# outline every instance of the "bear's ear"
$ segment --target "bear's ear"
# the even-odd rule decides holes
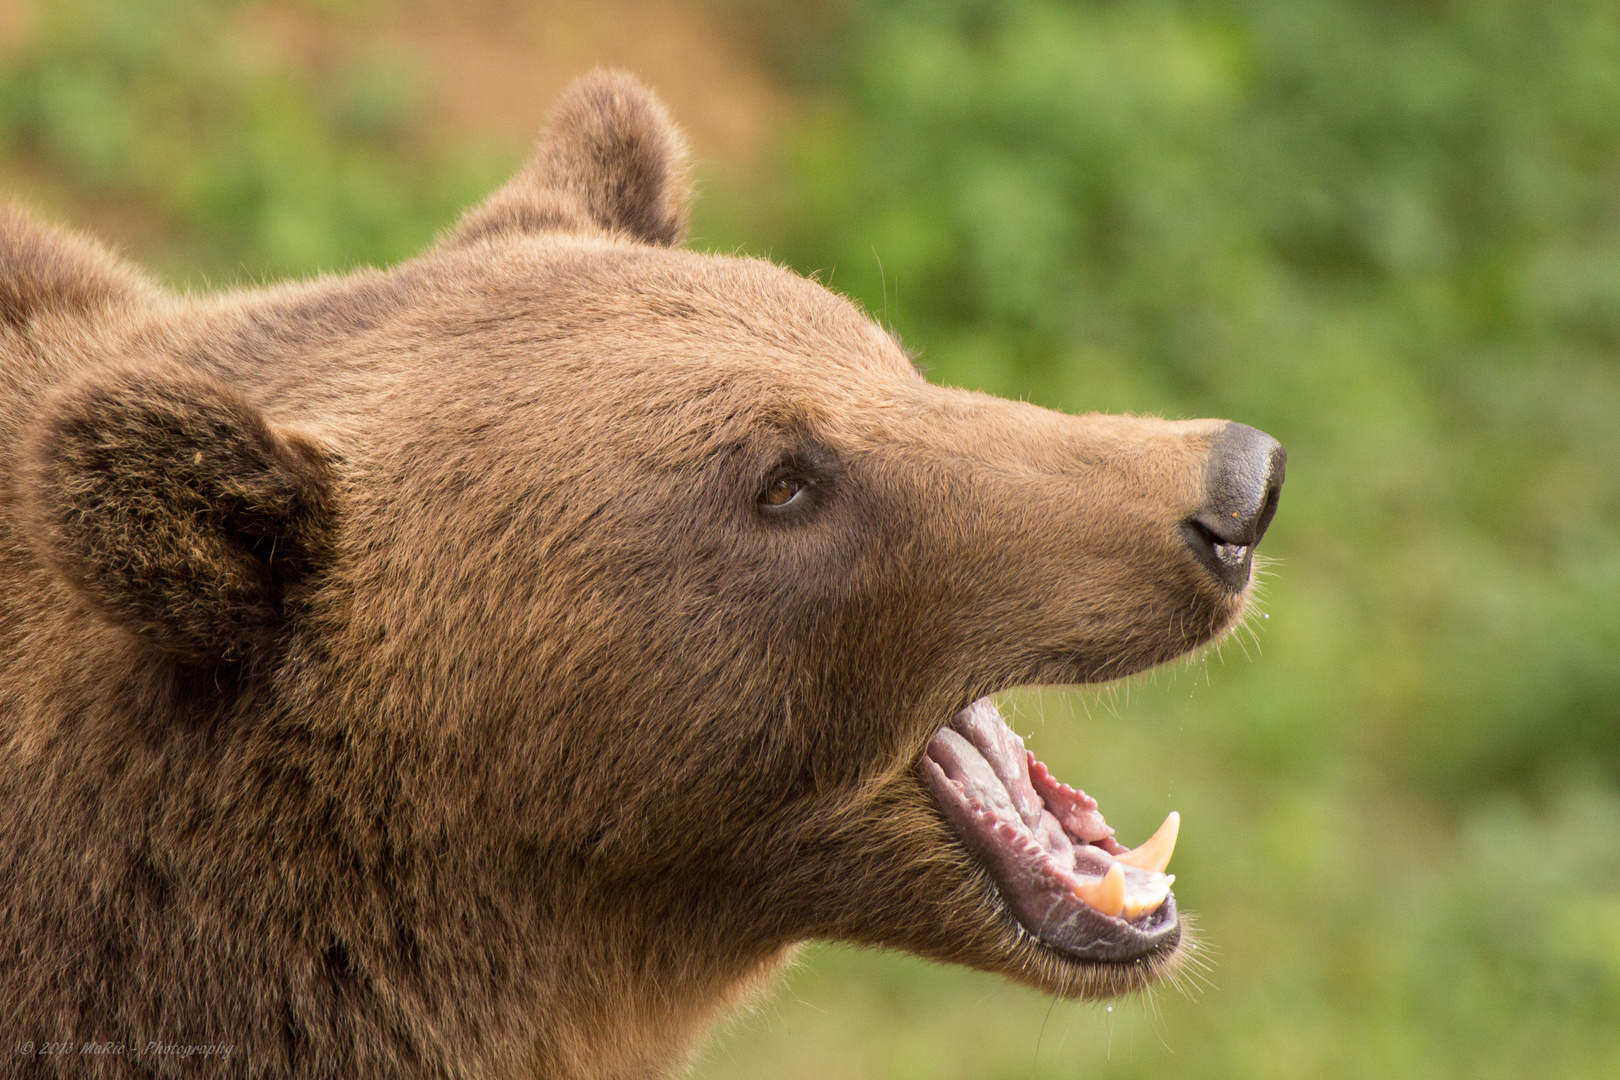
[[[15,201],[0,210],[0,324],[21,328],[43,314],[87,315],[102,307],[156,297],[158,290],[151,282],[100,245],[79,236],[44,224]]]
[[[521,172],[460,222],[448,241],[455,245],[502,233],[605,230],[655,245],[674,246],[684,238],[691,193],[685,140],[655,95],[632,76],[618,71],[596,71],[576,81],[558,101],[537,151]]]
[[[25,439],[21,492],[24,520],[35,548],[94,608],[158,648],[187,661],[244,660],[272,641],[283,618],[283,590],[323,562],[330,535],[329,471],[323,454],[308,438],[272,428],[257,408],[231,387],[200,373],[176,367],[102,370],[56,394],[35,419]]]

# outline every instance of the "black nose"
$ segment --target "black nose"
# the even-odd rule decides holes
[[[1206,506],[1182,525],[1182,532],[1197,558],[1228,588],[1240,591],[1249,581],[1254,548],[1265,533],[1276,512],[1285,473],[1286,453],[1276,440],[1257,429],[1232,422],[1217,437],[1211,450],[1206,472]]]

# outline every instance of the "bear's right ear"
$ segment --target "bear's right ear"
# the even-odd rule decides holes
[[[453,246],[500,234],[557,231],[576,233],[601,230],[656,245],[673,246],[684,238],[691,193],[685,140],[656,96],[630,74],[601,69],[574,82],[555,106],[540,146],[523,171],[460,221],[447,242]]]
[[[35,548],[95,610],[160,649],[187,661],[242,660],[270,643],[281,623],[283,590],[322,563],[330,534],[329,472],[323,453],[307,438],[273,428],[256,407],[230,386],[193,370],[170,367],[101,370],[53,396],[26,435],[21,491],[24,519]]]

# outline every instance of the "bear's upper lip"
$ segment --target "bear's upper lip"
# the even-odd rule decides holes
[[[1022,927],[1047,946],[1082,960],[1126,962],[1174,947],[1181,935],[1170,885],[1174,878],[1163,873],[1174,846],[1178,817],[1173,812],[1151,840],[1129,851],[1117,843],[1092,798],[1056,780],[1004,721],[993,702],[986,697],[967,706],[933,737],[919,764],[934,799],[963,842],[993,878],[1003,901]]]

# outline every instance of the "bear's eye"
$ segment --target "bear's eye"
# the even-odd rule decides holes
[[[769,483],[758,499],[761,504],[774,507],[785,506],[798,498],[806,486],[804,482],[796,478],[784,476],[776,478]]]

